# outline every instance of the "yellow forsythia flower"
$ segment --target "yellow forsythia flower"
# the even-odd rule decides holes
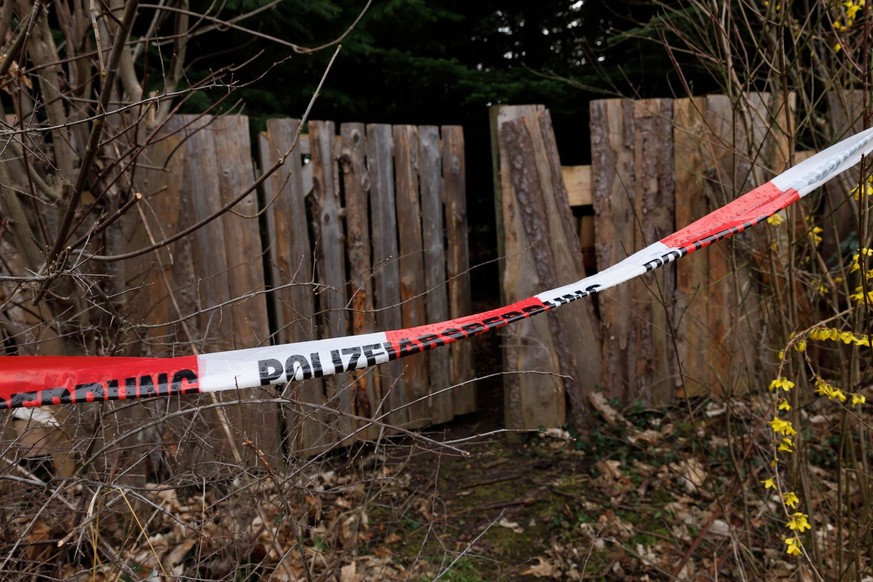
[[[798,556],[802,553],[801,548],[800,540],[796,536],[791,538],[786,538],[784,541],[787,546],[786,551],[789,555]]]
[[[776,489],[776,485],[773,476],[762,481],[761,482],[765,489]]]
[[[866,403],[866,399],[864,395],[856,394],[852,394],[852,407]]]
[[[780,399],[778,406],[778,410],[790,411],[791,407],[788,401],[784,399]]]
[[[807,346],[807,342],[804,340],[798,340],[798,341],[794,343],[794,349],[799,352],[803,352],[805,351]]]
[[[799,499],[794,492],[788,492],[783,495],[783,500],[785,504],[793,509],[795,509],[799,503]]]
[[[779,213],[769,216],[767,219],[768,224],[774,227],[779,227],[784,221],[783,217]]]
[[[808,521],[808,516],[800,512],[794,512],[787,523],[787,527],[793,531],[797,531],[802,534],[807,529],[811,529],[811,526]]]
[[[782,434],[788,436],[793,436],[797,434],[797,433],[790,421],[777,417],[776,417],[769,423],[773,431],[778,434]]]
[[[786,437],[781,440],[777,450],[781,452],[785,452],[790,453],[794,452],[794,444],[791,438]]]
[[[791,381],[784,377],[780,376],[772,381],[769,386],[770,391],[774,391],[775,389],[780,388],[784,391],[788,392],[795,387],[795,383]]]

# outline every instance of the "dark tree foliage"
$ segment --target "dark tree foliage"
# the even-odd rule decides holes
[[[680,84],[671,85],[672,64],[658,44],[637,34],[657,11],[655,2],[614,3],[607,0],[376,0],[342,41],[342,50],[313,111],[312,118],[373,123],[461,124],[465,130],[472,253],[477,264],[493,258],[496,251],[488,107],[495,104],[543,103],[551,112],[564,165],[588,163],[590,158],[588,134],[588,103],[592,98],[669,96],[681,91]],[[246,113],[255,119],[276,116],[299,117],[305,109],[332,54],[333,48],[297,55],[291,49],[226,29],[197,37],[188,52],[197,59],[191,65],[192,79],[222,66],[231,50],[236,63],[244,56],[258,59],[262,66],[239,70],[239,82],[249,81],[246,71],[264,71],[264,63],[278,63],[261,79],[237,92]],[[287,0],[239,24],[304,47],[317,47],[339,37],[355,22],[365,4],[365,0]],[[223,5],[221,16],[227,19],[265,5],[266,1],[231,1]],[[480,268],[473,273],[475,290],[477,277],[493,286],[497,273]],[[204,1],[192,3],[192,9],[205,11],[216,5]],[[209,96],[188,106],[202,111]]]
[[[541,103],[549,107],[559,131],[567,124],[578,134],[587,122],[587,103],[592,97],[666,95],[672,92],[668,79],[672,66],[666,56],[649,43],[621,36],[648,21],[655,11],[652,3],[617,3],[600,0],[481,1],[457,0],[390,0],[374,3],[343,42],[342,52],[314,111],[315,118],[396,123],[464,124],[471,132],[478,125],[487,129],[487,106],[500,103]],[[192,46],[192,79],[220,66],[231,50],[237,62],[242,54],[274,62],[282,61],[256,84],[239,92],[251,116],[301,115],[330,56],[331,49],[291,57],[291,49],[253,39],[250,35],[225,32],[198,36]],[[339,36],[352,24],[365,4],[360,0],[288,0],[239,23],[249,28],[306,47],[317,46]],[[262,5],[264,1],[237,1],[225,3],[221,16],[229,19]],[[587,155],[583,145],[566,148],[579,164]],[[214,4],[194,2],[192,8],[206,11]],[[191,108],[203,107],[202,101],[190,104]],[[245,70],[240,70],[240,81],[245,81]]]

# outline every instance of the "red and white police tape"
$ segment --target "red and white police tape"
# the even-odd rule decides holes
[[[615,286],[752,226],[782,210],[873,152],[873,127],[824,150],[732,202],[595,275],[494,310],[447,321],[407,329],[192,356],[168,358],[16,356],[0,357],[0,408],[15,408],[202,393],[267,386],[361,369],[446,345],[473,335],[481,334]]]

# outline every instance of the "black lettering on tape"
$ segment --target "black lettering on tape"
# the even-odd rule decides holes
[[[511,311],[501,314],[501,316],[505,321],[507,323],[511,323],[519,320],[525,317],[521,312],[517,311]]]
[[[331,353],[331,357],[334,367],[336,373],[343,371],[342,359],[341,361],[339,350],[331,350],[330,355]]]
[[[543,305],[530,305],[532,306],[527,306],[522,309],[523,313],[528,317],[545,310],[547,308]]]
[[[14,408],[19,407],[37,406],[39,402],[38,392],[34,391],[27,391],[16,393],[11,395],[10,403],[10,407]]]
[[[197,374],[193,371],[189,369],[183,369],[178,371],[173,375],[172,384],[172,394],[196,394],[200,392]],[[182,385],[184,381],[186,385]]]
[[[445,344],[444,340],[435,334],[427,334],[425,335],[419,336],[418,340],[422,345],[424,350],[428,350],[436,348],[441,346]]]
[[[45,406],[48,405],[70,404],[70,394],[68,389],[62,386],[62,387],[49,388],[41,391],[40,395],[41,405]]]
[[[139,383],[139,391],[138,396],[142,398],[148,398],[157,396],[159,394],[156,390],[152,377],[148,375],[140,376]]]
[[[360,346],[355,346],[351,347],[342,349],[342,355],[350,355],[349,360],[345,368],[345,371],[351,371],[357,369],[362,350]]]
[[[269,384],[276,380],[284,374],[284,368],[279,360],[270,358],[272,359],[259,360],[258,365],[261,387]]]
[[[310,357],[312,365],[313,377],[320,378],[324,376],[324,371],[322,365],[320,361],[320,355],[316,352],[310,353]]]
[[[486,328],[482,324],[478,322],[473,323],[462,326],[463,331],[469,335],[467,336],[477,335],[482,333],[486,331]]]
[[[466,338],[468,334],[461,330],[457,328],[448,328],[440,332],[442,336],[450,339],[451,340],[460,340]]]
[[[382,348],[381,344],[367,344],[363,346],[363,354],[366,359],[368,366],[372,366],[376,364],[378,354],[377,352]]]
[[[402,338],[399,342],[399,351],[400,357],[415,354],[421,352],[421,347],[417,344],[411,340],[407,338]]]
[[[300,354],[294,354],[287,358],[285,365],[285,371],[287,374],[289,380],[297,378],[298,369],[302,371],[302,379],[305,380],[312,377],[312,370],[309,362],[307,358]]]
[[[97,383],[95,382],[76,385],[73,391],[74,401],[79,403],[84,402],[91,402],[104,399],[104,387],[102,383]]]

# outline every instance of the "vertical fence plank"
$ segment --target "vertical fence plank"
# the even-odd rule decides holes
[[[316,273],[318,282],[325,286],[318,295],[319,307],[327,336],[337,337],[348,335],[347,300],[346,286],[348,281],[346,274],[345,238],[342,218],[336,148],[335,123],[327,121],[311,121],[308,126],[311,146],[311,161],[313,168],[313,223],[316,240]],[[325,379],[328,407],[339,411],[339,415],[331,423],[341,439],[354,433],[354,424],[348,415],[353,413],[350,379],[346,373]]]
[[[349,262],[351,319],[352,333],[357,335],[377,331],[373,301],[373,292],[370,250],[371,246],[369,230],[368,198],[370,183],[366,165],[366,131],[364,125],[359,123],[346,123],[341,126],[341,150],[340,163],[342,168],[346,218],[347,243]],[[373,369],[351,373],[354,380],[354,403],[357,416],[372,418],[373,411],[377,409],[381,398],[380,393],[379,377]],[[378,427],[371,426],[358,433],[359,438],[369,440],[378,437]]]
[[[405,125],[393,127],[395,179],[399,252],[401,311],[403,316],[403,328],[426,324],[424,264],[422,241],[421,210],[419,195],[418,168],[418,127]],[[409,411],[408,427],[422,426],[430,416],[430,402],[420,399],[428,395],[427,363],[425,354],[418,354],[405,359],[405,398]]]
[[[178,257],[189,260],[190,277],[175,277],[180,274],[175,269],[173,283],[181,309],[186,314],[197,313],[185,326],[185,332],[193,343],[193,350],[199,352],[232,349],[233,321],[227,303],[231,299],[225,256],[224,222],[215,219],[191,235],[188,247],[189,256]],[[182,213],[193,223],[215,213],[221,206],[217,161],[211,125],[215,118],[205,115],[179,115],[172,120],[184,137],[184,149],[180,154],[184,160]],[[210,420],[198,428],[197,438],[190,438],[189,418],[170,423],[164,431],[164,441],[178,442],[180,458],[197,474],[211,473],[215,464],[234,460],[233,450],[228,447],[227,436],[223,430],[223,412],[214,407],[204,416]],[[203,394],[194,400],[179,401],[179,405],[182,409],[211,403],[212,397]],[[222,399],[233,397],[225,394]]]
[[[284,343],[317,339],[311,251],[303,176],[303,167],[299,144],[284,160],[281,166],[263,185],[267,212],[270,257],[274,290],[272,294],[277,327],[276,342]],[[286,392],[294,403],[286,408],[285,419],[288,442],[287,450],[292,453],[309,454],[316,452],[328,444],[323,427],[326,421],[324,413],[312,407],[325,405],[323,379],[314,378],[298,383],[289,383]],[[261,149],[262,168],[268,168],[275,164],[291,146],[299,129],[300,121],[291,119],[268,119],[264,145]]]
[[[442,126],[442,167],[446,223],[448,292],[449,296],[449,317],[455,318],[470,314],[472,310],[470,291],[468,243],[467,235],[466,181],[463,128],[459,126]],[[451,345],[451,382],[455,385],[474,378],[472,342],[457,342]],[[473,412],[476,407],[475,385],[471,384],[452,390],[453,414],[458,415]]]
[[[223,251],[226,247],[223,220],[214,220],[192,234],[192,263],[196,286],[192,291],[191,301],[200,314],[197,318],[197,338],[199,351],[205,351],[208,345],[211,350],[233,349],[233,319],[227,304],[231,298],[226,258]],[[215,118],[203,115],[181,115],[178,121],[185,126],[185,191],[192,221],[198,221],[217,212],[221,206],[219,175],[212,125]],[[216,309],[209,309],[215,306],[223,306]],[[222,248],[222,252],[214,251]]]
[[[174,258],[184,242],[179,241],[153,252],[121,262],[119,276],[123,277],[117,288],[125,290],[123,311],[131,322],[141,325],[129,339],[126,356],[173,356],[173,345],[186,340],[184,334],[175,334],[180,325],[166,324],[182,315],[173,307],[171,300]],[[149,481],[157,481],[165,479],[171,460],[159,429],[147,428],[152,420],[157,420],[167,405],[143,401],[133,404],[127,402],[107,403],[98,410],[78,410],[66,420],[82,421],[96,413],[101,415],[99,436],[93,446],[98,448],[108,442],[115,446],[100,457],[101,471],[124,466],[119,482],[142,486]],[[142,167],[136,174],[135,191],[142,192],[143,200],[116,224],[126,245],[122,252],[145,247],[177,231],[183,220],[181,211],[182,189],[182,158],[177,151],[182,142],[178,136],[161,135],[143,151],[140,160]],[[69,436],[79,430],[72,424],[65,423],[65,431],[51,431],[40,445],[48,445],[46,454],[51,454],[59,477],[73,474],[67,470],[74,460],[68,453],[74,442]],[[67,416],[65,410],[53,412],[59,420]]]
[[[712,245],[705,252],[693,253],[676,266],[676,291],[677,343],[682,370],[682,383],[679,395],[685,397],[698,396],[711,392],[723,392],[720,383],[727,377],[730,361],[730,354],[722,343],[724,332],[718,328],[727,322],[721,317],[711,321],[710,313],[716,314],[724,303],[719,297],[724,273],[715,271],[716,263],[722,266],[727,264],[723,257],[713,261],[713,255],[726,253],[724,246]],[[703,150],[707,138],[706,113],[707,99],[697,98],[678,99],[674,100],[674,149],[675,171],[675,223],[681,228],[704,216],[711,210],[707,195],[706,155]]]
[[[402,316],[400,306],[400,272],[398,258],[397,223],[393,167],[393,139],[391,126],[382,124],[368,124],[367,129],[367,158],[371,189],[370,194],[371,226],[375,283],[374,296],[377,313],[377,325],[380,330],[393,330],[402,328]],[[408,410],[404,407],[405,379],[403,375],[403,362],[395,361],[384,366],[387,372],[382,374],[381,384],[384,404],[391,413],[386,422],[399,425],[405,424],[409,417]],[[379,409],[380,415],[387,411]]]
[[[445,321],[449,318],[448,299],[446,284],[446,252],[444,244],[444,231],[443,184],[441,172],[441,160],[439,128],[435,126],[422,126],[418,128],[419,140],[419,176],[421,196],[421,217],[425,275],[427,322]],[[428,355],[429,379],[428,383],[431,393],[443,391],[430,398],[431,421],[438,424],[450,421],[454,415],[450,388],[451,382],[451,353],[447,350],[437,350]]]
[[[636,181],[635,212],[641,223],[641,249],[674,232],[676,228],[674,212],[675,198],[673,140],[673,105],[671,99],[636,100],[634,113]],[[675,270],[663,268],[647,277],[651,281],[649,293],[638,299],[638,311],[647,321],[641,325],[641,337],[648,362],[637,364],[644,366],[645,387],[642,395],[646,401],[669,405],[674,399],[678,382],[678,372],[676,368],[676,355],[673,341],[675,316],[674,310]]]
[[[499,218],[505,238],[503,251],[506,255],[503,283],[503,291],[507,302],[517,301],[539,292],[580,278],[584,275],[580,246],[562,177],[550,116],[541,106],[498,107],[493,117],[499,168]],[[582,427],[589,423],[586,393],[593,390],[599,374],[597,335],[591,320],[591,303],[582,301],[559,317],[533,318],[521,321],[506,329],[505,369],[509,372],[506,389],[507,426],[513,428],[563,425],[565,394],[571,399],[575,425]],[[528,371],[540,373],[529,375],[511,373]]]
[[[263,252],[261,241],[257,192],[252,191],[221,218],[225,235],[225,268],[228,274],[228,291],[233,301],[229,310],[233,325],[233,348],[240,349],[255,347],[267,343],[270,335],[264,291]],[[222,162],[218,174],[218,182],[221,206],[226,205],[236,198],[254,182],[253,157],[247,116],[218,116],[211,126],[216,158]],[[234,430],[251,440],[254,446],[274,462],[282,462],[279,410],[272,404],[261,404],[257,406],[236,406],[228,413]],[[265,390],[246,390],[234,394],[239,400],[248,401],[271,398],[272,394]],[[214,245],[209,251],[215,252]]]
[[[672,102],[668,100],[631,101],[624,99],[595,101],[591,103],[592,181],[597,239],[597,266],[604,269],[675,230],[672,135]],[[603,384],[612,395],[627,403],[636,400],[667,403],[672,400],[678,379],[672,347],[673,295],[675,281],[672,271],[667,268],[599,295],[602,333]]]

